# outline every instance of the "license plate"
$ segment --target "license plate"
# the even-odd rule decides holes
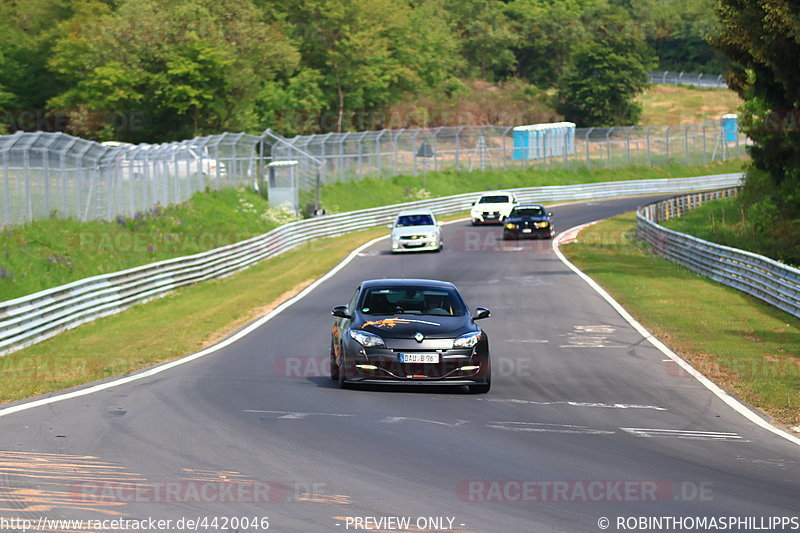
[[[522,230],[523,233],[531,233],[532,231],[532,229],[528,228]]]
[[[439,363],[439,353],[413,353],[403,354],[402,352],[399,356],[401,363],[414,363],[435,364]]]

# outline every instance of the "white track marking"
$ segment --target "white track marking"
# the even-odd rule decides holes
[[[637,428],[619,428],[637,437],[648,438],[666,438],[696,440],[711,440],[718,441],[723,440],[728,441],[749,442],[736,433],[728,432],[699,431],[691,430],[657,429]]]
[[[602,297],[635,329],[651,344],[676,363],[685,371],[696,379],[714,394],[733,409],[753,423],[795,444],[800,445],[800,438],[772,425],[722,389],[703,375],[653,335],[627,312],[619,303],[591,278],[580,270],[567,259],[559,249],[559,241],[564,232],[554,239],[552,245],[553,251],[562,262],[579,276]],[[581,225],[566,231],[578,230],[577,231],[593,223]]]
[[[457,427],[461,425],[465,424],[469,422],[468,420],[457,419],[456,423],[450,423],[433,420],[409,417],[399,417],[393,416],[389,417],[386,417],[379,422],[389,424],[398,423],[406,421],[411,421],[427,423],[449,427]]]
[[[483,401],[511,403],[516,404],[524,404],[545,406],[554,405],[565,405],[575,407],[600,408],[619,409],[641,409],[663,411],[667,411],[667,409],[662,407],[647,405],[627,404],[617,403],[613,404],[592,402],[556,401],[547,402],[515,399],[479,399]]]
[[[352,417],[357,416],[352,414],[325,413],[311,412],[292,412],[284,411],[262,410],[244,410],[244,412],[266,414],[279,414],[278,419],[302,420],[309,416],[321,416],[344,417]]]
[[[519,422],[509,421],[507,422],[492,422],[486,425],[494,429],[516,432],[556,433],[569,434],[606,435],[614,435],[615,431],[602,430],[578,425],[568,425],[552,424],[529,422]]]

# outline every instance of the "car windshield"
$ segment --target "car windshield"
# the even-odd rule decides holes
[[[511,216],[530,217],[541,216],[545,215],[544,209],[540,207],[526,207],[524,208],[517,208],[512,211]]]
[[[486,196],[482,197],[479,201],[480,204],[487,203],[509,203],[509,197],[504,195],[498,195],[496,196]]]
[[[434,224],[433,219],[431,215],[423,214],[418,214],[414,215],[405,215],[399,216],[397,220],[395,225],[398,227],[417,226],[428,226]]]
[[[367,289],[361,297],[360,312],[369,315],[419,315],[442,316],[463,316],[467,312],[466,307],[459,295],[452,289],[432,287],[403,286],[405,287],[377,287]]]

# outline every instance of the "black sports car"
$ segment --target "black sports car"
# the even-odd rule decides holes
[[[348,305],[334,307],[332,313],[335,318],[332,333],[330,358],[331,378],[338,381],[342,389],[353,383],[453,385],[467,385],[471,392],[484,393],[490,390],[491,368],[487,335],[473,321],[491,316],[489,310],[479,307],[472,316],[454,285],[447,282],[428,280],[398,279],[365,280],[360,284]]]
[[[519,204],[511,212],[504,225],[503,239],[538,238],[545,238],[550,239],[556,234],[552,220],[552,213],[548,212],[544,206],[537,204]]]

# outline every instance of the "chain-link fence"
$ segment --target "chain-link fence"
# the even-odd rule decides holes
[[[53,216],[89,220],[129,216],[156,206],[187,201],[195,192],[209,188],[252,186],[275,197],[282,193],[296,210],[299,206],[298,191],[316,191],[317,207],[321,185],[373,177],[389,177],[401,174],[424,175],[431,171],[547,168],[615,168],[632,165],[697,164],[742,156],[747,139],[736,129],[724,128],[721,120],[698,125],[577,129],[567,137],[543,130],[537,140],[539,149],[520,151],[514,144],[513,127],[474,126],[319,134],[285,139],[268,130],[259,136],[241,133],[229,133],[158,145],[100,144],[60,133],[22,133],[0,136],[0,220],[5,226]],[[569,146],[561,146],[568,137]]]
[[[729,88],[722,75],[718,75],[699,73],[690,73],[670,71],[651,71],[649,74],[650,83],[655,84],[682,85],[713,88]]]
[[[59,133],[19,133],[0,136],[0,220],[6,225],[23,223],[47,217],[71,217],[79,220],[112,219],[118,216],[131,216],[154,206],[185,202],[197,191],[227,187],[260,186],[269,177],[275,179],[289,170],[304,182],[308,182],[308,175],[317,176],[320,162],[292,147],[283,147],[279,156],[272,156],[274,145],[286,144],[283,139],[268,131],[260,136],[241,133],[227,133],[171,143],[132,145],[121,143],[97,143]],[[293,166],[279,165],[289,159]]]
[[[322,184],[361,179],[368,177],[389,177],[401,174],[423,174],[431,171],[454,170],[460,171],[525,168],[617,168],[630,165],[701,164],[745,155],[744,147],[748,140],[736,129],[724,128],[721,120],[702,124],[658,127],[577,128],[569,138],[569,147],[560,146],[567,138],[546,131],[542,133],[543,149],[522,155],[514,143],[513,127],[487,126],[442,127],[431,129],[390,130],[296,136],[285,143],[299,149],[324,162]],[[303,188],[311,188],[315,182],[305,182]],[[555,149],[550,149],[547,144],[560,143]]]

